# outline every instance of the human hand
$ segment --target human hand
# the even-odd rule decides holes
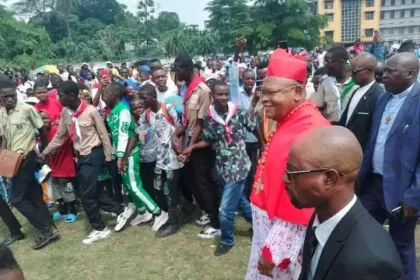
[[[189,158],[187,155],[181,154],[177,156],[177,160],[180,162],[184,163],[184,164],[188,162]]]
[[[181,154],[183,152],[180,139],[181,138],[177,137],[174,133],[171,138],[171,144],[173,149],[179,154]]]
[[[259,260],[257,268],[260,273],[261,274],[271,278],[273,278],[273,271],[274,265],[270,264],[264,257],[265,256],[261,256]]]
[[[46,161],[46,155],[42,153],[41,152],[38,156],[38,160],[43,163],[47,162]]]
[[[248,41],[244,38],[236,38],[236,42],[235,46],[236,48],[239,52],[243,51],[244,48],[247,42]]]
[[[403,221],[404,223],[411,220],[416,218],[417,212],[417,210],[405,204],[402,204],[403,216]]]

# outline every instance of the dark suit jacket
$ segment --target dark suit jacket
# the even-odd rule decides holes
[[[355,135],[364,151],[368,141],[371,130],[373,117],[378,97],[385,91],[380,85],[375,82],[364,95],[360,100],[354,110],[347,124],[346,123],[349,107],[352,100],[357,92],[358,91],[354,92],[348,103],[348,104],[340,119],[339,124],[341,126],[347,127]]]
[[[358,200],[354,205],[338,224],[331,234],[322,251],[313,280],[390,280],[403,279],[403,269],[401,261],[394,244],[391,238],[384,228],[375,221]],[[304,245],[302,271],[299,280],[307,280],[310,271],[311,259],[309,251],[310,236],[312,233],[312,226],[315,214],[309,224]]]
[[[417,81],[407,96],[398,113],[386,139],[384,151],[383,174],[383,182],[384,198],[386,206],[389,211],[401,205],[402,202],[416,209],[420,210],[420,121],[420,84]],[[391,97],[391,93],[384,93],[378,98],[376,108],[374,115],[371,134],[366,148],[364,152],[363,162],[358,177],[360,192],[361,196],[371,185],[371,181],[373,173],[372,161],[381,122],[386,105]]]

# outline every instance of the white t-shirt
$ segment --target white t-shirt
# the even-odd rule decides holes
[[[168,89],[164,92],[159,91],[158,87],[157,89],[156,87],[157,97],[157,98],[159,102],[163,102],[165,98],[169,96],[178,95],[178,89],[174,83],[172,82],[171,84],[168,80],[167,85]]]
[[[322,53],[318,54],[317,58],[318,64],[318,66],[319,68],[324,67],[324,58],[327,52],[326,51],[322,51]]]

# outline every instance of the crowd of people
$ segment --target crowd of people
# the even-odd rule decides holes
[[[202,214],[194,222],[203,227],[197,236],[208,239],[221,237],[214,256],[226,255],[235,244],[234,229],[235,215],[240,214],[249,222],[252,242],[246,280],[267,279],[417,279],[415,240],[415,230],[419,206],[420,146],[419,60],[407,43],[385,63],[379,62],[374,52],[364,52],[363,47],[354,57],[342,46],[316,50],[316,58],[304,52],[296,55],[287,50],[276,49],[267,60],[257,57],[245,58],[240,56],[246,45],[246,39],[237,39],[234,56],[224,61],[218,59],[196,63],[187,55],[178,56],[171,66],[163,67],[158,59],[114,67],[110,61],[105,69],[94,69],[85,64],[77,74],[71,66],[58,65],[59,73],[40,73],[32,83],[24,74],[18,82],[9,71],[0,78],[0,130],[2,137],[2,149],[25,155],[16,177],[9,178],[8,194],[0,198],[0,214],[11,232],[2,244],[9,245],[26,237],[8,203],[21,213],[38,231],[32,249],[40,249],[61,238],[56,223],[75,223],[83,209],[92,231],[82,242],[87,245],[109,237],[111,231],[101,217],[105,212],[116,216],[116,232],[153,221],[152,229],[158,239],[178,234],[184,224],[194,220],[197,207]],[[48,207],[53,201],[56,205],[51,214]],[[389,233],[382,226],[387,221]]]

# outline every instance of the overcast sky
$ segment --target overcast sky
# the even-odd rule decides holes
[[[204,28],[204,22],[208,17],[208,13],[203,10],[207,5],[210,0],[155,0],[155,4],[157,8],[155,12],[168,11],[173,12],[177,12],[179,16],[181,21],[187,24],[197,24],[200,28]],[[137,6],[138,0],[116,0],[119,2],[124,4],[128,6],[128,10],[133,13],[137,13]],[[6,0],[6,4],[10,5],[18,0]]]

